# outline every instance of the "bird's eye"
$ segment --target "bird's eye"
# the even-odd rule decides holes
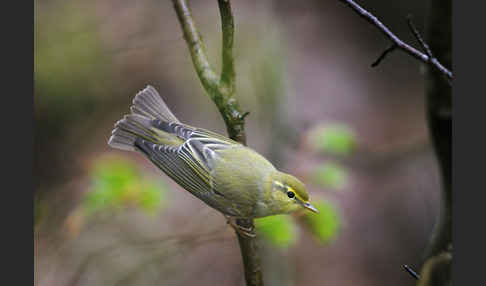
[[[289,198],[294,198],[295,196],[294,192],[290,191],[288,191],[287,194]]]

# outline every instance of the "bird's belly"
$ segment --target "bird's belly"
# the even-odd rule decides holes
[[[262,215],[263,207],[259,205],[264,189],[264,183],[267,176],[274,168],[268,161],[250,149],[244,148],[244,152],[231,152],[219,154],[219,159],[214,165],[212,176],[214,178],[213,187],[214,194],[211,198],[211,202],[207,203],[226,215],[249,218]]]

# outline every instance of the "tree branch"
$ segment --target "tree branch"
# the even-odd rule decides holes
[[[412,268],[407,265],[403,265],[403,267],[411,276],[417,280],[421,279],[420,278],[420,274],[419,276]]]
[[[419,42],[423,49],[426,53],[429,58],[433,58],[433,56],[432,52],[430,48],[425,42],[413,23],[411,15],[410,14],[407,18],[407,21],[409,28],[412,32],[417,41]]]
[[[191,12],[186,2],[187,1],[173,1],[174,7],[177,13],[178,18],[183,30],[184,37],[188,45],[194,66],[204,88],[208,93],[210,97],[214,100],[213,96],[217,96],[217,91],[219,84],[219,79],[218,77],[211,67],[208,61],[204,45],[192,17]]]
[[[234,24],[230,1],[218,0],[218,4],[221,16],[222,28],[222,65],[221,82],[229,87],[233,94],[235,90],[235,74],[234,65],[233,54]]]
[[[397,45],[395,44],[393,44],[388,48],[378,57],[376,61],[371,64],[371,67],[375,67],[379,65],[381,62],[387,55],[388,54],[394,51],[397,47]]]
[[[452,101],[451,88],[442,79],[442,74],[435,69],[429,69],[427,73],[426,89],[427,117],[430,134],[439,165],[441,177],[441,202],[440,215],[427,250],[425,254],[425,263],[421,271],[421,280],[418,285],[445,285],[444,280],[451,284],[451,275],[450,271],[452,256],[452,118],[451,114],[452,108]],[[450,66],[452,62],[451,57],[452,35],[451,26],[452,5],[451,1],[432,0],[429,12],[428,39],[432,50]]]
[[[422,274],[419,281],[417,285],[419,286],[423,286],[438,285],[442,286],[447,285],[452,285],[450,277],[451,277],[451,270],[452,256],[450,252],[444,252],[440,254],[429,258],[425,263],[422,269]]]
[[[359,15],[378,29],[392,42],[392,46],[382,53],[372,66],[378,65],[385,57],[389,53],[395,49],[399,49],[428,65],[426,86],[427,116],[429,131],[440,168],[442,187],[440,216],[434,230],[427,250],[425,254],[425,262],[422,268],[418,285],[423,286],[447,285],[451,285],[452,236],[452,111],[451,81],[454,75],[438,61],[432,54],[432,50],[451,67],[451,1],[431,0],[428,34],[431,48],[427,45],[411,21],[408,17],[408,26],[426,54],[419,51],[403,42],[374,16],[351,0],[340,0]],[[441,78],[445,75],[448,80],[447,83]]]
[[[220,11],[222,26],[222,71],[219,78],[210,65],[207,58],[203,42],[194,22],[186,0],[172,0],[188,46],[196,72],[205,90],[217,107],[225,122],[229,137],[234,140],[246,145],[246,139],[244,127],[244,120],[248,113],[242,113],[235,97],[235,75],[233,55],[234,24],[230,1],[228,0],[218,0],[218,6]],[[255,237],[246,236],[236,230],[242,256],[246,281],[247,285],[258,286],[263,284],[262,274],[260,260]],[[246,229],[254,229],[254,223],[252,219],[238,219],[236,223]]]
[[[450,80],[454,79],[453,78],[453,73],[446,68],[435,58],[421,52],[409,45],[402,41],[372,14],[351,0],[338,0],[344,3],[354,11],[361,17],[370,23],[378,29],[387,38],[399,49],[410,55],[420,61],[432,67],[437,70],[444,75]],[[390,52],[390,47],[380,56],[379,60],[375,61],[374,66],[375,66],[383,59],[386,54]]]

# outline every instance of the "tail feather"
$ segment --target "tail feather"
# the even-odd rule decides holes
[[[135,146],[134,148],[136,137],[131,133],[126,132],[118,128],[115,128],[112,133],[112,135],[108,141],[108,145],[114,148],[129,151],[135,151]]]
[[[137,114],[154,119],[160,119],[167,122],[175,122],[179,123],[179,120],[174,116],[160,96],[158,92],[152,86],[148,85],[147,87],[138,93],[133,100],[133,104],[131,108],[132,113]]]
[[[136,114],[129,114],[131,115],[126,115],[123,119],[119,120],[115,125],[115,127],[143,138],[144,139],[156,142],[158,141],[156,135],[152,129],[151,119],[146,118]]]
[[[173,144],[180,141],[174,138],[176,136],[160,131],[156,131],[153,127],[153,120],[156,119],[166,122],[179,122],[175,116],[170,111],[158,93],[153,87],[149,85],[135,96],[131,108],[132,114],[126,115],[122,119],[117,122],[108,143],[109,146],[118,149],[130,151],[135,151],[135,143],[137,138],[141,138],[156,143],[166,143]]]

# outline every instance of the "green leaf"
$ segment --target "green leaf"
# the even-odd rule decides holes
[[[149,213],[155,213],[163,207],[165,206],[164,201],[165,203],[165,192],[160,191],[167,189],[164,187],[161,188],[160,184],[157,185],[151,182],[146,182],[142,189],[139,199],[138,203],[139,207],[143,209]]]
[[[97,211],[107,209],[116,209],[130,206],[139,208],[149,213],[153,213],[159,210],[165,205],[164,202],[166,186],[158,182],[143,177],[131,162],[120,157],[114,157],[110,156],[98,160],[92,170],[91,175],[93,184],[91,190],[85,197],[85,204],[90,211]]]
[[[295,223],[290,216],[286,215],[277,215],[256,219],[255,221],[255,225],[258,233],[272,244],[280,248],[287,248],[291,246],[296,243],[297,239],[297,229]]]
[[[133,183],[139,179],[140,175],[137,171],[132,163],[128,161],[118,157],[110,157],[103,160],[98,161],[94,167],[92,172],[92,176],[98,189],[102,189],[119,190],[124,188],[128,185]]]
[[[326,162],[314,169],[312,173],[312,182],[321,187],[326,188],[341,189],[346,185],[348,178],[347,170],[338,164],[333,162]]]
[[[335,155],[347,155],[351,153],[354,149],[356,144],[355,136],[349,127],[343,125],[339,125],[320,125],[314,128],[310,132],[310,138],[312,147],[318,152],[334,154]]]
[[[340,222],[337,210],[336,209],[333,204],[325,200],[319,200],[312,203],[319,210],[318,214],[313,213],[309,213],[304,216],[305,225],[307,226],[309,230],[318,241],[322,243],[328,243],[332,241],[336,236],[338,232],[340,226]]]

